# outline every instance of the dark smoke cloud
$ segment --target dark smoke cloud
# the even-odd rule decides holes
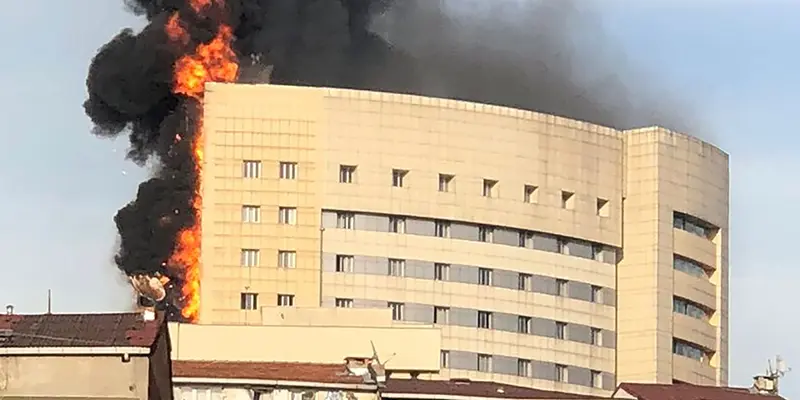
[[[151,22],[141,33],[124,30],[101,49],[92,62],[87,79],[89,97],[84,106],[98,136],[113,137],[126,133],[132,143],[127,157],[141,165],[153,158],[160,167],[151,179],[140,185],[136,199],[119,211],[115,219],[122,240],[116,262],[126,274],[159,272],[180,280],[164,263],[174,249],[177,233],[194,223],[191,201],[197,178],[188,140],[176,141],[176,134],[190,140],[198,104],[171,92],[173,65],[177,58],[213,38],[222,22],[232,26],[236,35],[235,49],[242,58],[253,56],[270,69],[272,83],[369,89],[454,98],[529,109],[617,127],[662,123],[677,129],[686,128],[685,118],[674,118],[675,108],[661,106],[641,90],[643,81],[633,77],[610,55],[597,19],[578,9],[573,1],[453,0],[225,0],[224,9],[216,6],[199,16],[192,14],[186,0],[124,0],[131,11]],[[180,10],[192,39],[184,48],[169,42],[163,28],[173,12]]]

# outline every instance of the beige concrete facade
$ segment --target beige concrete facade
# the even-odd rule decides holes
[[[336,335],[359,335],[362,352],[374,335],[402,361],[417,348],[426,367],[407,366],[398,369],[425,370],[435,346],[442,377],[462,377],[587,394],[609,394],[619,381],[727,384],[727,295],[728,155],[699,140],[657,128],[622,131],[527,111],[441,99],[348,90],[261,85],[209,84],[206,89],[201,324],[270,325],[277,336],[303,349],[321,329],[345,329]],[[391,344],[410,327],[437,332],[441,340],[431,345],[418,341]],[[302,332],[303,321],[328,321]],[[367,314],[338,313],[337,308],[354,308]],[[386,313],[383,318],[368,313],[377,308]],[[306,358],[321,351],[312,345]],[[356,332],[356,325],[376,330]]]

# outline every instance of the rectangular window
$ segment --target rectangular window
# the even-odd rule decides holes
[[[260,212],[261,210],[260,206],[250,205],[242,205],[242,221],[246,223],[260,223]]]
[[[707,353],[702,347],[688,342],[673,338],[673,352],[674,354],[693,359],[702,362],[708,362],[708,357]]]
[[[260,251],[256,249],[241,249],[241,255],[240,259],[241,263],[241,266],[246,267],[255,267],[259,266],[260,262]]]
[[[567,323],[561,322],[556,322],[556,330],[555,335],[557,339],[566,340],[567,338]]]
[[[532,276],[528,274],[520,273],[518,277],[518,290],[525,291],[531,291],[532,289]]]
[[[296,296],[289,294],[278,294],[277,299],[277,305],[280,306],[285,307],[289,307],[294,306],[294,297]]]
[[[449,362],[450,355],[449,351],[445,350],[441,350],[440,353],[440,367],[443,368],[448,368],[450,363]]]
[[[597,198],[596,207],[596,214],[601,217],[609,217],[610,215],[610,208],[609,201],[605,199],[599,198]]]
[[[296,268],[296,252],[292,251],[280,250],[278,253],[278,268]]]
[[[388,259],[388,276],[403,277],[405,270],[405,260],[399,259]]]
[[[279,207],[279,223],[287,225],[296,225],[297,221],[297,209],[293,207]]]
[[[604,248],[602,245],[598,244],[593,244],[592,247],[592,259],[596,261],[604,262],[604,256],[603,252]]]
[[[436,237],[445,238],[451,237],[450,236],[450,223],[445,221],[436,221],[435,224],[435,233]]]
[[[519,316],[518,319],[518,327],[517,332],[519,333],[526,334],[530,334],[531,330],[531,317],[523,316]]]
[[[593,285],[592,287],[591,285],[591,302],[596,303],[603,303],[603,292],[602,287]]]
[[[519,240],[518,245],[519,247],[532,249],[534,247],[533,244],[533,239],[534,235],[532,233],[523,231],[519,233]]]
[[[566,297],[568,294],[568,280],[558,279],[556,281],[556,296]]]
[[[711,224],[698,218],[685,214],[677,212],[673,212],[673,224],[674,228],[683,230],[698,236],[711,240],[716,234],[718,228]]]
[[[485,179],[483,180],[482,191],[482,195],[485,197],[496,197],[496,186],[498,182],[498,181],[495,180]]]
[[[341,298],[336,298],[335,301],[335,306],[338,308],[353,308],[353,299]]]
[[[279,175],[280,179],[291,180],[297,180],[297,163],[293,162],[280,162],[279,167]]]
[[[356,166],[340,165],[339,176],[339,183],[354,183],[355,179],[356,171]]]
[[[439,174],[439,191],[442,192],[450,192],[451,190],[452,182],[454,178],[454,175],[443,174]]]
[[[492,372],[492,356],[487,354],[478,354],[478,361],[477,370],[481,372]]]
[[[391,309],[392,315],[392,320],[397,321],[401,321],[403,320],[404,312],[404,304],[400,303],[389,302],[387,306]]]
[[[568,370],[567,366],[557,364],[555,367],[555,380],[558,382],[567,382],[568,378]]]
[[[261,161],[251,160],[243,160],[243,177],[250,179],[256,179],[261,177],[261,172],[262,166]]]
[[[407,170],[393,169],[392,172],[392,183],[393,187],[404,187],[404,182],[405,178],[409,171]]]
[[[350,255],[336,255],[336,272],[352,273],[354,269],[354,256]]]
[[[591,373],[591,386],[594,388],[602,389],[603,385],[602,378],[602,374],[600,371],[596,371],[592,370]]]
[[[673,297],[673,311],[677,313],[683,314],[700,320],[707,321],[710,317],[709,313],[705,308],[698,304],[689,300],[678,297]]]
[[[530,185],[524,185],[523,201],[526,203],[534,203],[538,202],[538,191],[536,186]]]
[[[402,217],[389,217],[389,232],[401,234],[405,233],[406,219]]]
[[[483,311],[478,311],[478,316],[477,327],[485,329],[492,329],[493,323],[493,316],[491,312]]]
[[[673,255],[673,265],[674,269],[688,274],[700,278],[708,278],[709,274],[706,269],[701,264],[687,258],[681,257],[677,255]]]
[[[484,268],[479,268],[478,271],[478,283],[479,285],[490,286],[492,285],[492,272],[494,272],[490,269]]]
[[[434,307],[434,324],[449,324],[449,308],[445,307]]]
[[[566,191],[562,191],[561,194],[561,205],[563,209],[567,209],[571,210],[574,209],[575,205],[575,193]]]
[[[483,227],[479,227],[478,232],[478,240],[482,242],[486,242],[489,243],[493,242],[493,228],[484,226]]]
[[[438,281],[449,281],[450,264],[436,263],[434,265],[434,279]]]
[[[258,307],[258,294],[254,293],[241,293],[240,298],[240,310],[256,310]]]
[[[355,229],[355,214],[348,212],[337,212],[337,223],[336,227],[339,229],[346,229],[351,230]]]
[[[531,362],[530,360],[522,359],[518,359],[517,366],[517,375],[521,377],[530,377],[531,375]]]
[[[602,340],[602,333],[601,329],[597,328],[591,328],[591,344],[597,346],[601,346],[603,345]]]

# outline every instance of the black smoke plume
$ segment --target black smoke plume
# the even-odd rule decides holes
[[[231,0],[212,0],[212,8],[196,16],[185,0],[124,0],[131,11],[146,18],[150,24],[139,33],[124,30],[99,50],[91,65],[87,81],[89,97],[83,106],[95,125],[94,134],[111,138],[126,133],[132,143],[127,157],[140,164],[153,159],[161,166],[153,178],[141,184],[135,200],[119,211],[115,219],[122,241],[116,262],[126,274],[158,272],[180,280],[165,264],[175,246],[177,232],[195,222],[191,199],[197,178],[189,146],[197,104],[171,92],[173,66],[177,58],[214,37],[221,22],[230,25],[235,31],[235,50],[241,59],[253,55],[272,68],[271,81],[275,83],[368,89],[446,97],[524,108],[622,128],[659,122],[681,130],[686,126],[685,119],[672,118],[673,109],[661,107],[640,90],[642,81],[632,77],[609,52],[597,19],[577,9],[573,1],[471,0]],[[179,10],[193,40],[182,48],[169,41],[163,29],[168,17]]]

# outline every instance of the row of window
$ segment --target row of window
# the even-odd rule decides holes
[[[511,375],[528,378],[539,379],[579,385],[602,389],[606,386],[613,386],[613,375],[596,370],[591,370],[575,366],[507,356],[478,353],[473,353],[455,350],[440,350],[440,367],[444,369],[457,369]],[[604,382],[607,378],[610,382]]]
[[[417,279],[431,279],[444,282],[448,281],[547,294],[563,297],[568,297],[600,304],[611,304],[611,299],[605,299],[603,287],[562,279],[504,270],[497,270],[490,268],[461,265],[454,266],[447,263],[433,263],[424,261],[412,260],[412,266],[407,265],[407,260],[394,258],[384,259],[374,257],[358,256],[361,264],[357,272],[361,273],[399,277],[407,277]],[[337,254],[335,258],[334,272],[342,273],[356,273],[356,256]],[[382,271],[380,265],[381,261],[385,262]]]
[[[674,312],[682,314],[705,321],[709,321],[708,320],[710,316],[710,312],[706,310],[703,306],[689,300],[678,297],[673,297],[673,310]]]
[[[675,338],[673,338],[673,354],[693,359],[704,363],[709,361],[712,355],[712,353],[701,346],[694,344],[693,343]]]
[[[680,229],[701,237],[712,240],[716,234],[719,228],[708,222],[696,217],[686,214],[678,212],[673,212],[673,224],[674,228]]]
[[[366,230],[402,234],[406,234],[485,242],[559,253],[594,260],[616,265],[616,250],[607,246],[578,239],[557,236],[545,233],[496,226],[475,224],[448,220],[438,220],[407,216],[387,215],[324,210],[322,219],[324,229],[330,228],[350,230]]]

